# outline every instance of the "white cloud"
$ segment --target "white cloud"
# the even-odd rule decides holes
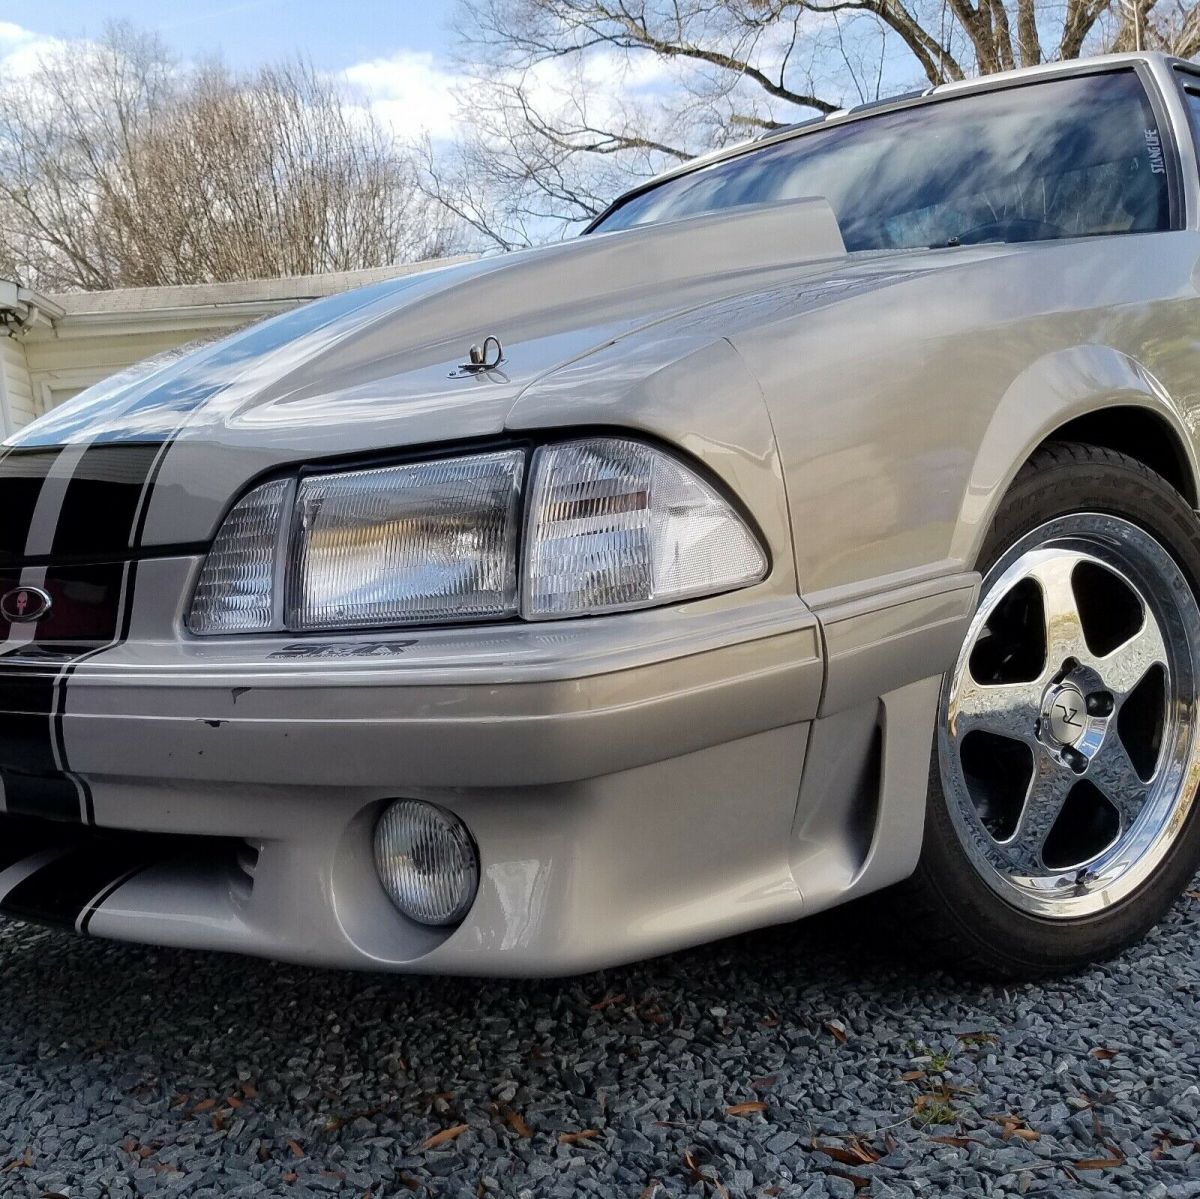
[[[42,56],[62,43],[60,39],[36,33],[12,22],[0,21],[0,79],[31,74],[36,68]]]
[[[357,92],[363,104],[382,123],[404,139],[427,134],[436,140],[452,138],[462,124],[464,99],[469,98],[473,77],[439,61],[432,52],[404,50],[356,64],[343,71],[344,78]],[[538,64],[524,74],[524,87],[534,107],[549,111],[584,95],[598,119],[609,118],[621,103],[650,97],[676,86],[678,72],[668,63],[649,55],[628,55],[620,51],[597,50],[576,61],[552,59]]]
[[[8,20],[0,20],[0,79],[12,79],[34,73],[43,56],[65,44],[61,37],[51,37],[46,34],[35,34],[34,30],[24,28]]]
[[[449,138],[457,125],[458,90],[466,81],[462,76],[441,66],[432,53],[402,50],[390,56],[377,58],[353,65],[344,72],[346,80],[357,89],[378,120],[402,137],[414,137],[426,133],[435,138]]]

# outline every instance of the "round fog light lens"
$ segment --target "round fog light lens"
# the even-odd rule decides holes
[[[422,924],[440,926],[458,923],[468,911],[477,891],[479,872],[478,854],[469,833],[457,817],[434,804],[413,800],[400,800],[391,804],[380,819],[374,835],[374,854],[378,874],[390,898],[404,915]]]

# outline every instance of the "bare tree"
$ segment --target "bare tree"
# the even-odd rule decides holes
[[[459,0],[459,42],[463,66],[473,75],[466,131],[451,151],[425,163],[424,183],[430,194],[467,219],[480,236],[502,246],[522,244],[591,217],[622,187],[695,153],[880,96],[882,89],[928,85],[1115,48],[1165,48],[1186,57],[1200,50],[1200,18],[1191,0]]]
[[[28,78],[0,80],[0,241],[17,273],[39,287],[68,290],[229,280],[352,269],[432,256],[447,251],[449,219],[416,185],[415,164],[369,116],[310,66],[298,61],[238,77],[219,65],[187,69],[174,62],[157,39],[122,26],[111,29],[102,41],[52,52]]]

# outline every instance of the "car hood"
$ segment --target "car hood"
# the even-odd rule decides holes
[[[496,434],[523,389],[535,379],[656,321],[762,285],[769,277],[845,256],[834,214],[823,199],[753,207],[606,235],[411,275],[312,303],[207,346],[149,362],[91,389],[19,432],[7,443],[18,448],[78,443],[179,441],[326,454]],[[490,336],[503,345],[503,361],[493,370],[466,372],[471,348]]]
[[[908,277],[919,267],[888,256],[847,256],[834,215],[826,200],[806,199],[700,216],[410,275],[298,308],[225,339],[110,379],[36,421],[5,443],[19,455],[63,456],[56,471],[133,491],[147,469],[151,496],[138,538],[141,546],[193,545],[210,539],[232,500],[258,478],[302,464],[359,464],[397,451],[454,445],[552,427],[617,424],[720,456],[724,446],[751,445],[761,461],[773,454],[770,424],[756,381],[730,343],[737,329],[800,313]],[[503,360],[492,369],[464,371],[471,349],[491,336],[503,345]]]

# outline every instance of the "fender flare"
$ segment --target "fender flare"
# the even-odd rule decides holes
[[[1107,345],[1086,344],[1049,353],[1027,366],[1006,389],[982,438],[968,478],[951,547],[951,558],[969,565],[976,563],[985,535],[999,505],[1022,466],[1042,443],[1072,420],[1109,408],[1141,408],[1160,420],[1178,444],[1195,491],[1200,472],[1192,437],[1187,433],[1181,407],[1147,368],[1131,357]]]

